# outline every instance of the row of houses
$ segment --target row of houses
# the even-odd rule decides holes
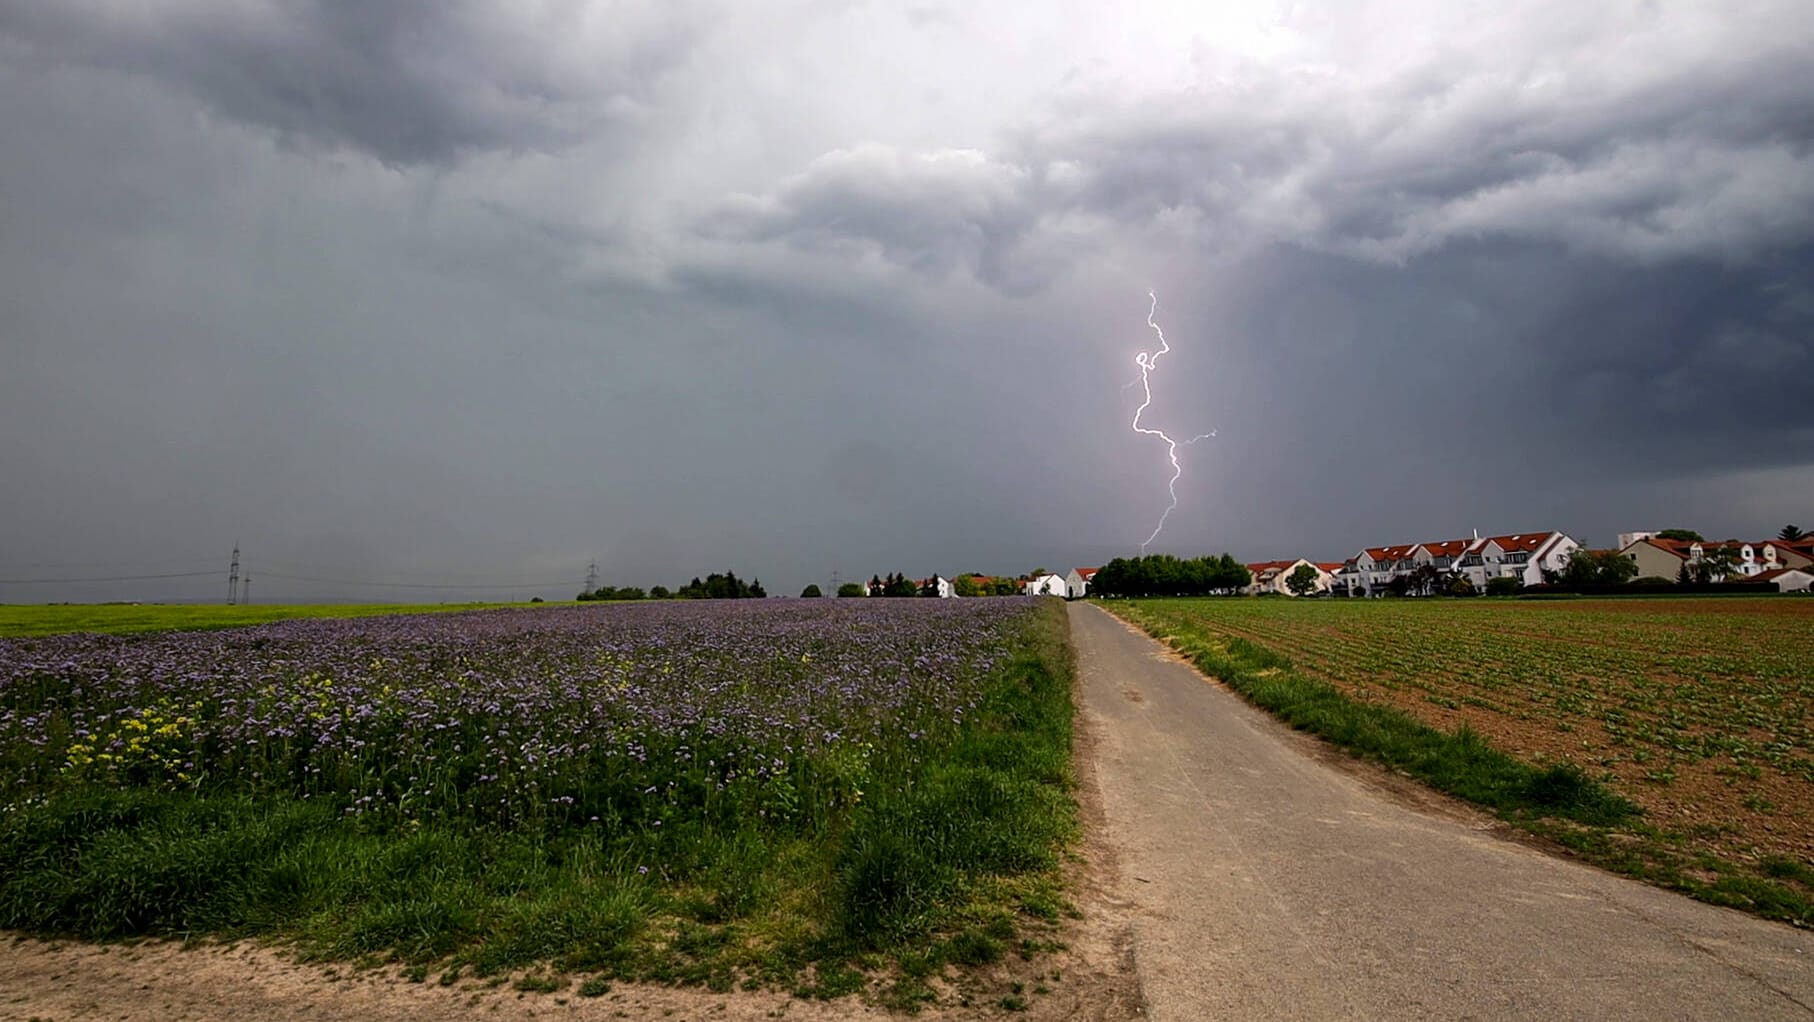
[[[1397,580],[1408,578],[1426,566],[1442,574],[1458,573],[1478,589],[1484,591],[1490,579],[1508,578],[1529,586],[1543,583],[1545,570],[1561,571],[1580,544],[1562,532],[1549,531],[1364,548],[1335,572],[1329,591],[1333,594],[1354,597],[1377,595],[1389,591]]]
[[[1620,553],[1637,563],[1639,577],[1659,577],[1675,579],[1684,568],[1708,562],[1711,556],[1724,570],[1718,574],[1757,581],[1776,581],[1783,591],[1806,588],[1809,580],[1792,576],[1814,576],[1814,537],[1791,540],[1738,541],[1692,541],[1664,538],[1651,531],[1620,535]]]
[[[1343,562],[1271,561],[1247,565],[1255,578],[1248,592],[1293,595],[1287,582],[1300,566],[1308,565],[1316,571],[1313,593],[1358,597],[1380,595],[1427,567],[1445,576],[1460,575],[1482,592],[1493,578],[1511,579],[1522,585],[1544,584],[1546,572],[1561,573],[1581,544],[1563,532],[1547,531],[1364,548]],[[1782,592],[1803,591],[1814,585],[1814,537],[1789,541],[1685,541],[1661,538],[1654,532],[1621,533],[1618,546],[1611,551],[1634,562],[1638,578],[1657,577],[1674,582],[1685,569],[1708,563],[1710,553],[1721,569],[1710,572],[1709,581],[1774,582]]]
[[[1253,580],[1246,590],[1249,594],[1297,595],[1288,584],[1303,566],[1315,572],[1308,594],[1356,597],[1381,596],[1427,568],[1445,577],[1462,576],[1478,591],[1485,591],[1491,579],[1510,579],[1523,586],[1545,583],[1545,572],[1561,573],[1581,544],[1563,532],[1546,531],[1363,548],[1345,561],[1275,560],[1247,564]],[[1653,531],[1621,534],[1614,552],[1635,562],[1637,576],[1676,580],[1684,570],[1712,562],[1721,566],[1708,580],[1774,582],[1781,592],[1806,591],[1814,586],[1814,536],[1796,540],[1738,541],[1687,541],[1663,538]],[[1088,595],[1097,568],[1078,566],[1065,575],[1044,571],[1016,579],[1020,593],[1077,599]],[[952,583],[937,575],[919,582],[922,589],[934,585],[939,596],[955,595]]]

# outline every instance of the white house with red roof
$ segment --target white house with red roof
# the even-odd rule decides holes
[[[1071,570],[1065,578],[1067,599],[1078,599],[1087,595],[1090,585],[1098,570],[1094,567],[1079,567]]]
[[[923,593],[930,587],[934,589],[937,597],[942,598],[950,598],[954,596],[953,582],[936,574],[930,578],[917,580],[916,585],[919,591]]]
[[[1749,576],[1758,576],[1767,572],[1788,569],[1804,569],[1814,565],[1814,558],[1803,552],[1807,544],[1773,540],[1740,544],[1737,568],[1740,573]]]
[[[1247,589],[1248,594],[1276,593],[1291,596],[1298,595],[1289,588],[1289,580],[1301,565],[1307,565],[1316,572],[1311,592],[1328,594],[1335,585],[1336,579],[1330,565],[1299,558],[1295,560],[1280,560],[1254,563],[1246,565],[1253,578]],[[1334,564],[1333,569],[1340,570],[1344,565]]]
[[[1523,586],[1543,584],[1545,571],[1560,571],[1566,566],[1570,557],[1581,544],[1559,531],[1493,536],[1474,541],[1462,554],[1458,568],[1478,589],[1484,589],[1488,579],[1499,577],[1517,578]]]
[[[1814,575],[1805,569],[1785,568],[1779,568],[1757,573],[1750,581],[1775,583],[1779,592],[1808,592],[1814,584]]]
[[[1066,577],[1051,573],[1046,573],[1033,577],[1025,582],[1022,589],[1023,595],[1049,595],[1062,597],[1066,595]]]
[[[1490,578],[1514,578],[1524,585],[1542,584],[1544,570],[1560,570],[1580,544],[1561,532],[1537,532],[1408,544],[1395,546],[1365,548],[1335,574],[1334,592],[1354,596],[1380,595],[1395,581],[1426,565],[1442,573],[1460,573],[1479,590],[1483,590]]]

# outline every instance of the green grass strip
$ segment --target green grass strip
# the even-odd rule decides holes
[[[1288,658],[1242,638],[1220,638],[1194,623],[1156,613],[1138,604],[1115,603],[1111,608],[1157,637],[1170,642],[1200,668],[1297,729],[1311,732],[1353,753],[1407,773],[1437,789],[1510,816],[1554,817],[1601,828],[1638,816],[1639,807],[1604,787],[1571,763],[1536,768],[1491,746],[1481,735],[1464,726],[1451,733],[1436,729],[1395,708],[1355,701],[1330,684],[1294,673]]]

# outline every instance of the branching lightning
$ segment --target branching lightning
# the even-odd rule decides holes
[[[1170,502],[1148,539],[1141,544],[1142,556],[1161,532],[1170,513],[1177,507],[1178,501],[1175,486],[1182,474],[1182,467],[1178,457],[1178,448],[1216,435],[1214,430],[1183,441],[1174,440],[1164,430],[1142,427],[1141,417],[1151,403],[1150,372],[1155,369],[1158,358],[1170,351],[1165,335],[1155,320],[1157,301],[1155,292],[1149,291],[1151,302],[1147,323],[1160,339],[1160,348],[1153,352],[1140,352],[1135,360],[1140,370],[1140,378],[1136,381],[1142,387],[1144,398],[1133,416],[1132,427],[1136,433],[1160,437],[1168,445],[1168,455],[1173,471],[1168,483]]]

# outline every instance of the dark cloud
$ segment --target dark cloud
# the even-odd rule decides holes
[[[616,7],[600,12],[560,5],[547,9],[483,0],[306,0],[272,5],[183,2],[144,6],[77,0],[52,4],[10,0],[0,6],[0,36],[21,43],[44,62],[69,61],[132,73],[186,92],[219,115],[275,132],[288,143],[362,151],[392,164],[443,163],[475,151],[561,147],[605,133],[634,131],[649,118],[653,94],[664,73],[691,51],[703,24],[686,3],[660,10]]]
[[[607,581],[651,585],[730,568],[782,590],[874,573],[1067,568],[1135,549],[1166,506],[1164,446],[1131,433],[1133,353],[1149,346],[1147,288],[1172,343],[1147,422],[1216,438],[1191,447],[1160,550],[1335,558],[1367,543],[1558,526],[1596,544],[1618,530],[1676,525],[1750,535],[1810,517],[1814,312],[1809,30],[1790,3],[1587,5],[1541,2],[1457,13],[1451,4],[1301,2],[1244,35],[1250,4],[1133,11],[1069,3],[1062,18],[975,7],[912,11],[812,0],[777,10],[643,4],[128,4],[0,0],[0,138],[0,206],[0,566],[167,562],[242,548],[266,599],[385,595],[387,590],[280,582],[276,574],[371,580],[579,579],[595,556]],[[0,599],[214,596],[217,579],[204,592],[0,589]]]
[[[1040,230],[1077,218],[1188,233],[1211,247],[1288,243],[1398,265],[1457,240],[1494,237],[1557,243],[1571,250],[1643,261],[1691,258],[1743,261],[1799,244],[1814,232],[1814,51],[1800,31],[1740,52],[1711,49],[1673,67],[1609,68],[1596,50],[1583,49],[1521,68],[1431,65],[1365,88],[1336,76],[1257,72],[1235,82],[1142,96],[1093,91],[1065,97],[990,151],[909,152],[874,146],[829,154],[767,194],[734,199],[718,212],[712,226],[736,225],[747,237],[815,247],[870,242],[903,267],[940,272],[962,265],[996,284]]]

